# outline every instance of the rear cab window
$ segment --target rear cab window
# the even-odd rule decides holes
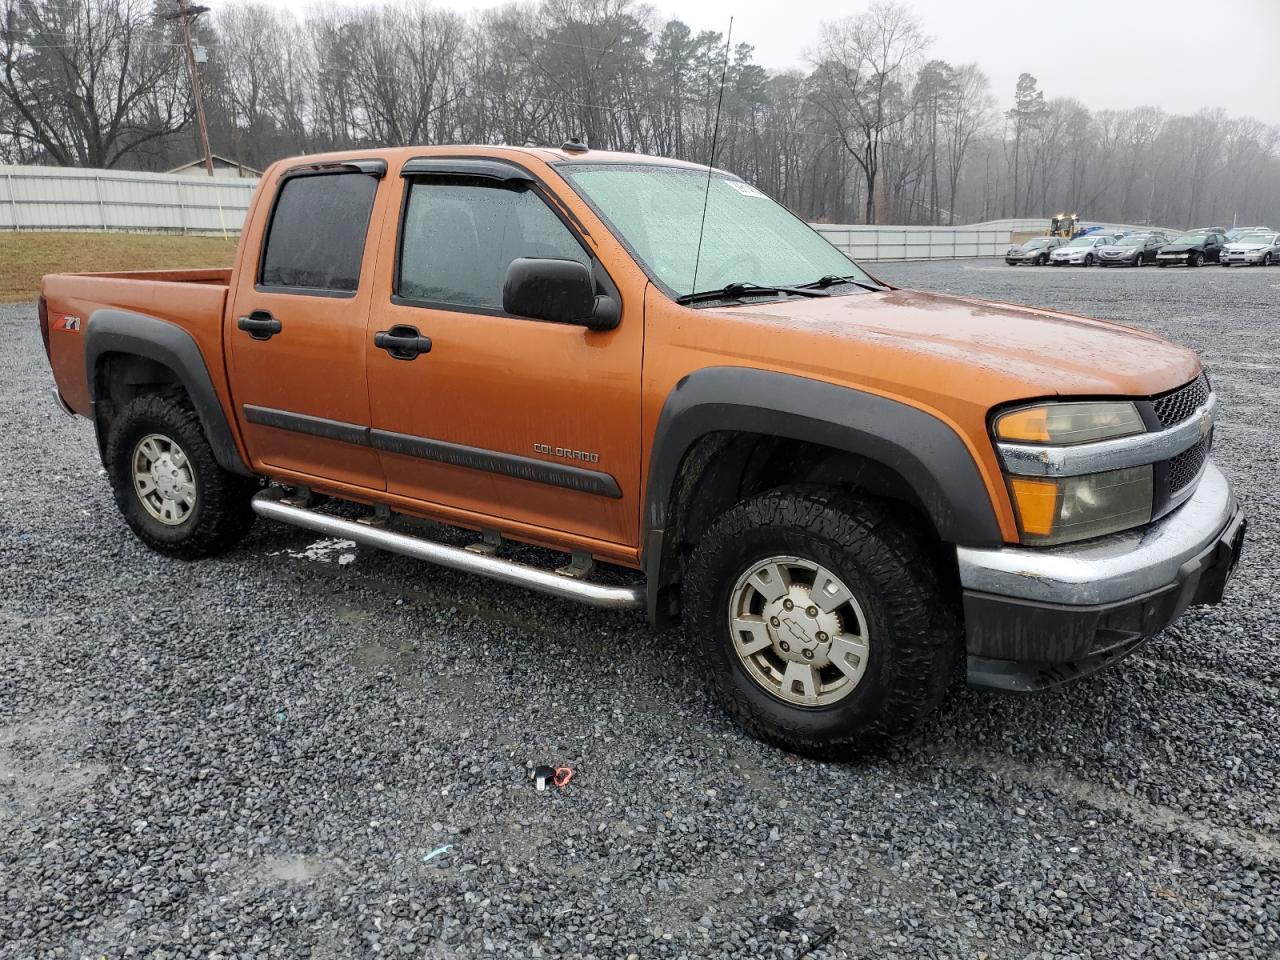
[[[279,187],[263,244],[257,283],[259,291],[342,297],[354,296],[360,281],[361,262],[379,178],[363,171],[344,171],[288,176]]]

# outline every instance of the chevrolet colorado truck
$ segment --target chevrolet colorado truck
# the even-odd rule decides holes
[[[720,702],[749,732],[792,750],[837,758],[876,748],[916,730],[960,672],[980,689],[1041,690],[1117,661],[1195,604],[1219,603],[1240,551],[1246,523],[1229,484],[1210,457],[1217,400],[1195,353],[1145,332],[1061,312],[897,289],[865,272],[780,205],[732,174],[671,160],[590,150],[572,142],[559,148],[456,147],[379,149],[278,161],[260,180],[231,269],[46,276],[39,304],[39,323],[63,409],[91,419],[116,503],[133,532],[153,549],[188,560],[231,548],[257,515],[606,609],[644,608],[656,628],[680,624]],[[427,538],[412,517],[479,532],[471,548]],[[511,540],[553,549],[566,559],[543,567],[512,556]]]

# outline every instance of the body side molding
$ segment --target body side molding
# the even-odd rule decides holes
[[[154,361],[173,371],[191,399],[219,465],[228,471],[247,476],[255,476],[242,459],[225,412],[215,390],[202,352],[190,333],[173,323],[146,315],[117,309],[101,308],[91,314],[84,336],[85,365],[90,401],[96,410],[99,399],[96,395],[97,365],[103,355],[113,353],[139,356]]]
[[[399,433],[287,411],[245,404],[243,408],[245,419],[252,423],[373,448],[382,452],[438,462],[615,499],[622,497],[615,477],[607,473],[503,452]]]

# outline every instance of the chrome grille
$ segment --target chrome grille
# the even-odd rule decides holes
[[[1206,378],[1202,373],[1197,379],[1152,401],[1153,410],[1162,428],[1168,428],[1185,420],[1193,414],[1197,408],[1206,402],[1210,392]]]

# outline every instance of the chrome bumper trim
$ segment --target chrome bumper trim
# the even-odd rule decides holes
[[[1229,482],[1211,460],[1194,494],[1176,510],[1148,526],[1079,543],[1046,548],[1004,547],[996,549],[957,547],[960,582],[968,590],[1021,599],[1066,604],[1102,604],[1133,598],[1176,582],[1180,566],[1206,549],[1227,525],[1237,507]]]
[[[1202,440],[1212,429],[1216,418],[1217,396],[1211,393],[1205,403],[1180,423],[1161,431],[1142,433],[1116,439],[1070,446],[1045,446],[1000,442],[996,446],[1006,472],[1012,475],[1057,477],[1085,475],[1163,461],[1183,452]]]

